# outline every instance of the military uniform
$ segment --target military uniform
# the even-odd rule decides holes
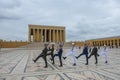
[[[88,58],[89,58],[94,55],[95,57],[96,62],[94,63],[97,64],[98,62],[98,58],[97,60],[98,52],[97,54],[98,50],[96,46],[93,47],[95,48],[93,48],[91,53]]]
[[[47,57],[46,59],[48,49],[47,48],[47,44],[45,44],[45,48],[43,49],[41,54],[34,60],[32,61],[36,62],[41,56],[44,60],[45,62],[45,68],[48,67],[47,64]]]

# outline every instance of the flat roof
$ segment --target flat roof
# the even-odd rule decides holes
[[[106,37],[102,38],[90,39],[91,40],[95,40],[106,39],[116,38],[120,38],[120,36],[114,36],[110,37]],[[87,39],[86,41],[88,41]]]
[[[65,26],[61,26],[49,25],[40,25],[28,24],[29,27],[45,27],[58,28],[65,28]]]

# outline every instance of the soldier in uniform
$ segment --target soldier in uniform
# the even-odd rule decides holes
[[[84,65],[88,65],[88,48],[87,44],[85,44],[83,50],[83,52],[75,58],[78,59],[80,56],[85,55],[86,57],[86,64]]]
[[[65,59],[69,56],[72,56],[73,58],[73,63],[74,61],[73,66],[76,66],[76,57],[75,59],[76,53],[76,48],[75,43],[72,43],[72,47],[71,51],[66,54],[65,57],[62,58]]]
[[[46,54],[48,55],[51,55],[51,60],[52,60],[54,53],[54,44],[52,44],[52,48],[49,48],[50,53]]]
[[[53,56],[52,61],[53,59],[53,65],[55,63],[54,60],[55,56],[58,56],[59,58],[60,63],[59,67],[62,67],[63,66],[62,61],[62,54],[63,52],[62,45],[59,45],[59,48],[58,53]]]
[[[105,44],[103,50],[98,54],[102,55],[105,59],[105,63],[108,63],[108,48]]]
[[[47,55],[47,50],[48,52],[47,45],[49,44],[44,44],[45,47],[44,48],[42,51],[42,53],[34,60],[33,58],[33,60],[35,64],[37,60],[41,57],[44,59],[45,63],[45,68],[49,67],[47,65],[47,57],[46,59]]]
[[[97,64],[98,63],[98,59],[97,58],[98,54],[98,50],[96,46],[94,44],[94,48],[93,48],[91,53],[88,58],[88,59],[92,56],[94,55],[95,57],[96,62],[94,63]]]

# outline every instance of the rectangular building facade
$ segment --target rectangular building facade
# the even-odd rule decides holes
[[[111,37],[101,38],[97,39],[87,40],[85,42],[90,45],[93,46],[93,45],[102,46],[106,45],[112,47],[110,46],[120,47],[120,36],[113,36],[115,37]]]
[[[65,34],[66,36],[65,27],[63,26],[54,26],[40,25],[28,25],[29,30],[28,33],[28,38],[29,42],[65,42],[66,41],[66,37]]]

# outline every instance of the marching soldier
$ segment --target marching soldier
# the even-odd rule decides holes
[[[47,45],[49,44],[44,44],[45,48],[41,51],[43,52],[34,60],[33,58],[33,60],[35,64],[37,60],[41,57],[44,59],[45,63],[45,68],[49,67],[47,65],[47,57],[46,59],[48,48],[47,50]]]

